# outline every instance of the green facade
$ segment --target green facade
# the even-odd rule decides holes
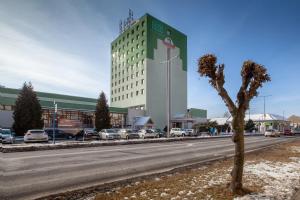
[[[95,111],[96,106],[97,102],[97,99],[91,98],[82,97],[66,95],[50,93],[40,92],[36,92],[38,98],[42,107],[45,108],[53,108],[53,100],[55,100],[58,105],[58,109],[72,110],[89,111]],[[19,89],[5,88],[0,88],[0,104],[3,105],[14,105],[18,95],[20,91]],[[111,113],[127,113],[127,109],[121,108],[111,107],[109,108]]]
[[[189,114],[190,113],[192,118],[207,118],[207,110],[194,108],[190,108],[189,110]]]
[[[157,39],[163,40],[167,37],[171,38],[175,46],[177,46],[180,50],[180,55],[179,55],[183,62],[183,70],[187,71],[187,36],[179,31],[170,26],[163,22],[148,14],[146,14],[138,20],[129,28],[116,38],[111,44],[111,54],[117,53],[122,55],[124,53],[128,57],[128,61],[125,65],[129,66],[133,65],[142,60],[146,58],[153,59],[154,51],[157,47]],[[136,58],[137,53],[140,55],[139,58]],[[138,44],[139,46],[138,51],[136,48]],[[135,51],[131,51],[133,46],[134,50]],[[135,57],[134,61],[131,57]],[[144,54],[141,53],[144,52]]]

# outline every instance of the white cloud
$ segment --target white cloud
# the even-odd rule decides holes
[[[37,91],[38,90],[42,90],[50,92],[65,92],[71,94],[83,96],[91,96],[96,97],[101,89],[108,93],[109,89],[109,66],[102,67],[97,65],[99,63],[93,63],[86,59],[74,54],[50,47],[29,36],[13,27],[0,22],[0,62],[1,84],[10,87],[20,87],[24,81],[32,81]],[[109,56],[108,56],[105,63],[109,63]],[[108,53],[103,55],[109,55]]]

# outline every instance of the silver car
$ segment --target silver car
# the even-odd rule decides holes
[[[3,144],[5,143],[9,144],[13,144],[15,142],[15,138],[13,134],[10,129],[0,129],[1,135],[1,140]]]
[[[118,133],[122,139],[128,139],[126,140],[131,139],[136,139],[140,138],[139,134],[137,132],[130,129],[120,129],[118,132]]]
[[[120,139],[120,135],[118,134],[116,130],[112,129],[104,129],[100,131],[99,134],[101,139],[105,140],[109,140]]]
[[[140,136],[140,138],[157,138],[159,137],[159,133],[157,132],[153,129],[142,129],[138,131],[138,133]]]
[[[24,141],[25,143],[28,142],[48,142],[48,136],[46,132],[44,130],[40,129],[31,129],[33,130],[29,130],[25,133],[24,137]]]

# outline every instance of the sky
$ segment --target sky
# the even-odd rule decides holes
[[[209,85],[208,80],[197,73],[197,59],[206,53],[214,53],[218,58],[218,63],[225,63],[225,87],[234,101],[241,82],[240,70],[244,61],[249,59],[265,66],[272,80],[259,89],[259,95],[270,95],[266,100],[266,112],[288,116],[293,114],[300,115],[300,89],[299,85],[300,71],[299,59],[300,55],[300,1],[292,0],[287,1],[279,0],[238,0],[234,1],[208,0],[117,0],[0,0],[0,85],[11,88],[20,88],[24,82],[32,82],[34,90],[87,97],[97,98],[100,92],[104,90],[109,100],[110,80],[110,44],[119,34],[119,20],[127,17],[129,8],[133,10],[135,18],[139,18],[146,13],[150,14],[172,26],[188,36],[188,107],[207,109],[209,117],[222,117],[227,109],[215,90]],[[263,97],[258,97],[250,102],[250,113],[263,113]]]

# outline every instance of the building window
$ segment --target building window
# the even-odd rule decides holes
[[[131,88],[133,88],[133,83],[131,83]]]
[[[146,31],[142,31],[142,36],[144,36],[145,32]]]
[[[120,88],[118,88],[118,92],[120,92]]]
[[[118,96],[118,100],[120,100],[120,96]]]
[[[141,25],[142,23],[142,27],[144,27],[145,21],[142,21]]]
[[[126,94],[126,99],[128,99],[128,94]]]
[[[132,29],[131,34],[134,34],[134,30],[133,31]]]
[[[139,75],[139,72],[136,72],[136,77],[140,76]]]
[[[136,81],[136,86],[138,86],[138,81]]]
[[[111,98],[111,102],[113,102],[113,98]]]
[[[122,78],[122,83],[124,83],[124,78]]]
[[[134,43],[134,39],[132,39],[131,42]]]
[[[144,69],[142,69],[141,74],[144,75]]]
[[[122,100],[124,100],[124,95],[122,95]]]
[[[133,97],[133,92],[131,92],[131,97]]]
[[[136,29],[138,32],[139,28],[139,25],[137,25]]]
[[[132,75],[131,73],[131,79],[134,79],[135,78],[133,73]]]
[[[137,43],[136,48],[139,49],[139,44],[138,45]]]
[[[129,80],[129,76],[127,76],[126,80],[128,81]]]
[[[140,91],[136,91],[136,96],[138,96],[139,92]]]
[[[131,60],[134,61],[134,56],[132,56]]]
[[[113,94],[113,89],[111,92],[112,96]]]
[[[139,58],[139,53],[138,54],[137,52],[136,57]]]
[[[144,39],[141,44],[142,44],[143,47],[144,45]]]
[[[144,89],[141,89],[141,94],[144,94]]]
[[[119,80],[119,84],[121,84],[121,80]]]
[[[141,79],[141,84],[144,84],[144,79]]]
[[[127,91],[129,87],[127,86],[129,85],[126,85],[126,89]]]
[[[122,91],[124,91],[124,86],[122,86]]]
[[[142,50],[141,54],[144,55],[144,50]]]
[[[137,34],[136,38],[138,41],[139,37],[139,34]]]
[[[132,53],[134,51],[134,47],[132,47],[131,49]]]
[[[142,65],[144,65],[144,59],[142,59]]]

